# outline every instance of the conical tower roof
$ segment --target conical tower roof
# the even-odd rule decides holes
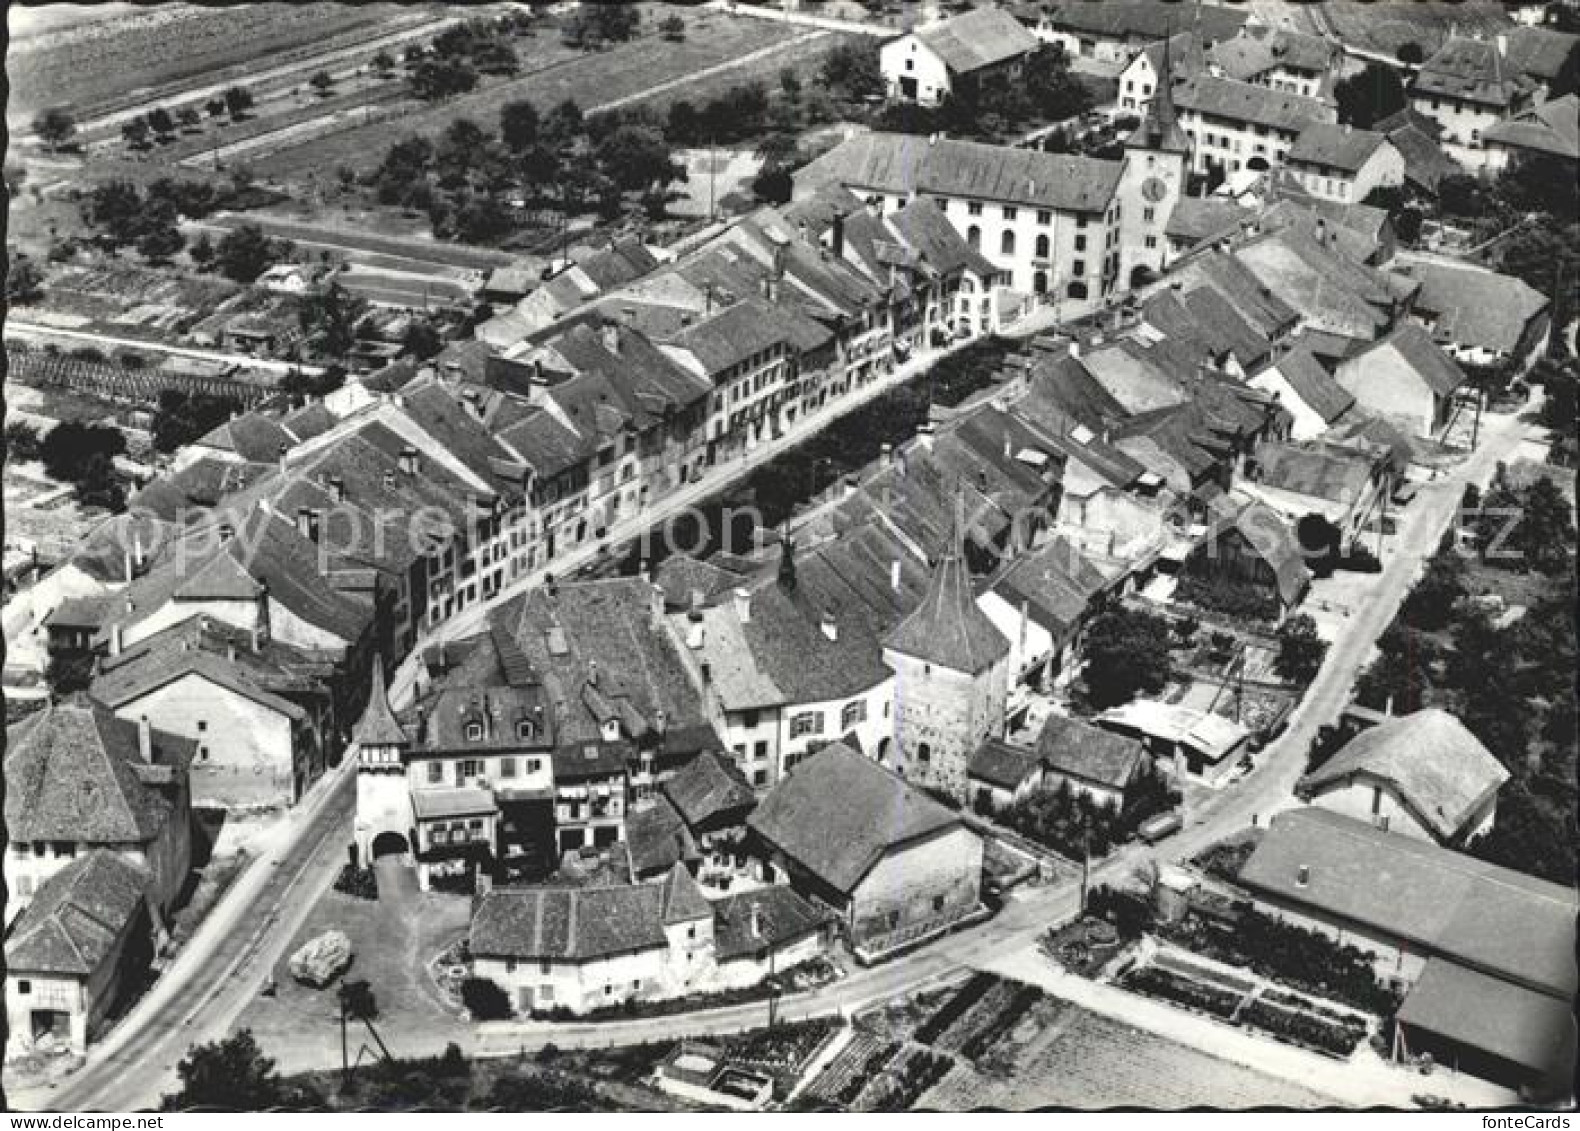
[[[377,746],[404,745],[408,743],[407,735],[396,718],[388,698],[381,656],[374,656],[372,685],[364,712],[354,731],[353,740],[358,746]]]
[[[1166,34],[1162,44],[1162,56],[1156,92],[1144,111],[1141,123],[1126,141],[1127,148],[1139,148],[1162,152],[1189,153],[1190,142],[1179,122],[1172,95],[1171,35]]]
[[[893,630],[886,642],[887,647],[908,656],[975,675],[1008,655],[1011,646],[975,601],[969,573],[960,548],[960,506],[959,501],[948,547],[933,571],[927,592],[918,607]]]

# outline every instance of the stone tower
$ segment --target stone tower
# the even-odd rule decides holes
[[[381,656],[374,657],[370,696],[352,737],[357,751],[357,803],[354,832],[358,866],[367,867],[376,852],[388,847],[394,849],[394,836],[400,839],[403,853],[411,854],[414,824],[407,779],[406,756],[411,740],[396,718],[388,698]]]
[[[1155,274],[1161,272],[1168,253],[1165,229],[1177,202],[1186,194],[1191,142],[1179,124],[1173,100],[1170,37],[1164,37],[1156,92],[1143,113],[1142,121],[1125,142],[1124,166],[1119,187],[1121,206],[1120,240],[1121,244],[1120,277],[1122,287],[1134,288],[1138,283],[1137,269],[1144,268]]]
[[[959,503],[949,545],[935,567],[922,603],[885,639],[883,659],[895,671],[894,722],[895,767],[910,781],[945,792],[963,802],[967,795],[967,770],[972,756],[985,739],[1002,733],[1007,706],[1010,645],[976,603],[960,542]]]

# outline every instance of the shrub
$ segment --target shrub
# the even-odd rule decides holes
[[[514,1015],[510,997],[506,990],[490,979],[470,975],[461,983],[461,996],[463,1003],[475,1020],[482,1021],[511,1019]]]
[[[335,890],[356,898],[372,900],[377,899],[378,891],[376,876],[371,867],[359,869],[348,863],[341,870],[334,884]]]

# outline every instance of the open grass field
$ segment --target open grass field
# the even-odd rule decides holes
[[[1461,3],[1427,0],[1326,0],[1318,5],[1294,0],[1252,0],[1251,5],[1267,23],[1336,38],[1348,47],[1393,56],[1404,43],[1417,42],[1429,56],[1453,30],[1462,35],[1489,35],[1513,26],[1502,6],[1489,0],[1465,0]]]
[[[41,108],[58,104],[71,106],[79,118],[112,111],[120,106],[160,95],[165,89],[202,77],[243,79],[248,70],[289,62],[294,56],[320,53],[342,36],[376,34],[388,20],[411,10],[395,4],[275,3],[254,5],[203,7],[181,3],[148,7],[127,5],[101,18],[55,24],[11,45],[7,62],[11,88],[8,122],[25,123]]]
[[[512,257],[503,252],[422,238],[379,235],[356,228],[327,223],[311,224],[253,213],[242,215],[220,214],[192,227],[213,230],[231,229],[247,225],[257,226],[271,237],[286,239],[310,247],[324,246],[400,260],[399,270],[415,270],[413,264],[430,263],[452,268],[483,271],[512,263]]]
[[[587,111],[638,97],[656,87],[711,77],[710,70],[779,44],[808,37],[807,29],[714,12],[684,9],[688,35],[682,43],[669,43],[650,31],[663,8],[644,7],[644,26],[649,32],[630,42],[593,54],[571,53],[547,30],[536,38],[544,51],[519,47],[523,73],[508,81],[494,82],[474,92],[433,106],[412,105],[412,112],[369,124],[352,124],[266,155],[256,154],[249,159],[258,175],[287,180],[348,166],[361,172],[377,164],[393,143],[410,134],[438,135],[453,120],[466,116],[491,129],[497,128],[498,111],[503,104],[525,98],[545,111],[569,97]],[[769,51],[764,54],[774,74],[782,64],[770,58],[778,53]]]

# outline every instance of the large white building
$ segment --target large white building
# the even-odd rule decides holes
[[[955,92],[990,76],[1015,77],[1027,57],[1041,46],[1038,40],[1011,13],[997,7],[983,7],[914,31],[884,44],[880,51],[880,64],[890,97],[933,107]]]
[[[1405,176],[1405,158],[1385,134],[1318,121],[1303,129],[1286,156],[1286,169],[1309,193],[1317,198],[1343,204],[1360,203],[1376,188],[1402,186]]]
[[[1314,122],[1337,122],[1336,112],[1330,105],[1298,94],[1202,73],[1173,91],[1181,125],[1192,143],[1194,172],[1205,173],[1214,166],[1226,174],[1247,170],[1260,171],[1282,166],[1301,131]]]

